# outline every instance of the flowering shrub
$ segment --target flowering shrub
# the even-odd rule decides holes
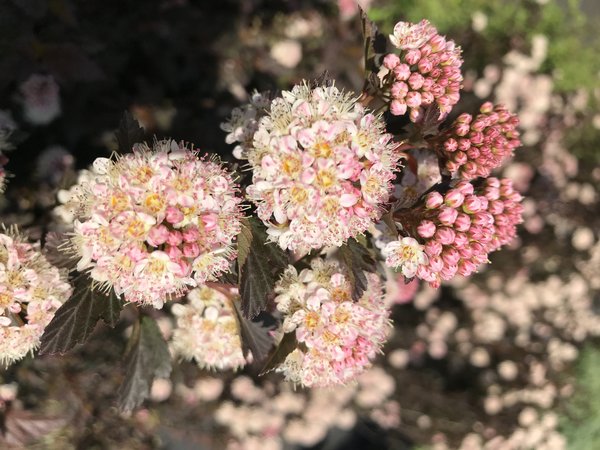
[[[44,180],[57,188],[59,205],[54,207],[52,227],[31,230],[44,235],[44,272],[27,266],[29,247],[6,238],[5,247],[24,268],[22,277],[31,283],[44,283],[43,295],[7,274],[1,325],[6,329],[36,329],[24,350],[11,340],[0,354],[0,360],[8,364],[39,345],[44,354],[65,353],[88,340],[100,320],[111,327],[126,324],[125,377],[115,397],[122,411],[133,411],[147,398],[160,403],[170,396],[172,361],[194,361],[199,369],[252,371],[308,388],[347,385],[358,379],[366,389],[345,390],[383,427],[392,428],[399,423],[399,407],[396,401],[383,401],[395,389],[379,368],[370,369],[392,332],[392,305],[409,302],[423,279],[431,288],[475,273],[491,253],[512,242],[523,213],[522,199],[510,179],[491,176],[520,146],[517,117],[501,106],[484,103],[475,117],[465,113],[452,120],[445,121],[458,105],[463,80],[461,49],[440,34],[426,19],[418,23],[399,22],[387,40],[363,14],[366,78],[361,92],[345,91],[325,75],[317,81],[304,80],[285,91],[253,94],[246,105],[236,107],[221,127],[237,161],[229,168],[211,156],[200,157],[193,147],[168,139],[144,143],[145,131],[129,112],[124,115],[117,132],[113,156],[96,158],[90,168],[68,174],[72,161],[60,149],[45,156],[76,182],[70,186],[54,173],[45,173]],[[21,86],[25,116],[33,125],[47,125],[61,113],[59,86],[52,76],[33,76]],[[327,428],[313,424],[313,434],[306,433],[296,405],[284,440],[314,446]],[[284,441],[272,439],[272,429],[253,424],[253,433],[240,426],[232,432],[238,440],[258,447],[263,437],[275,448]],[[231,395],[248,404],[263,402],[262,391],[240,377],[231,383]],[[174,113],[136,106],[133,110],[146,126],[162,130]],[[220,423],[229,427],[231,418],[246,413],[246,406],[229,405],[215,412]],[[285,68],[298,64],[285,59],[280,46],[269,54]],[[71,289],[51,263],[70,272]],[[210,386],[197,394],[207,399],[220,397]],[[338,423],[348,427],[357,419],[348,412]],[[389,359],[393,366],[402,366],[402,354]],[[275,427],[284,429],[281,414]],[[351,402],[347,396],[338,409]]]

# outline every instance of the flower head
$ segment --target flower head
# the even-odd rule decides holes
[[[40,251],[38,244],[29,244],[15,232],[0,233],[0,364],[7,365],[22,358],[37,348],[44,329],[52,319],[56,311],[71,295],[72,289],[66,280],[66,276],[48,262]]]
[[[416,209],[408,220],[399,219],[404,231],[419,241],[420,245],[412,245],[407,247],[404,243],[407,238],[388,243],[384,250],[387,265],[404,270],[404,266],[410,261],[409,269],[413,269],[419,254],[418,249],[422,249],[426,257],[418,262],[415,275],[424,280],[434,287],[439,287],[442,280],[449,280],[456,275],[467,276],[475,272],[480,264],[488,261],[488,254],[498,249],[512,240],[516,234],[516,225],[522,221],[521,197],[512,187],[512,182],[507,179],[488,178],[481,187],[476,189],[471,183],[463,180],[456,182],[444,195],[434,191],[426,195],[423,206]],[[407,256],[403,257],[405,248]]]
[[[178,321],[173,332],[171,343],[174,353],[186,359],[194,359],[200,368],[224,370],[241,368],[246,364],[247,360],[242,351],[239,326],[230,301],[223,293],[209,287],[203,286],[190,291],[187,296],[188,304],[173,304],[172,311]]]
[[[72,193],[69,207],[78,216],[74,228],[73,246],[80,258],[78,270],[89,270],[93,279],[115,289],[117,295],[123,294],[126,301],[162,306],[164,300],[184,295],[192,286],[215,278],[229,267],[229,260],[235,256],[231,243],[240,230],[240,198],[236,197],[237,189],[231,176],[217,162],[198,158],[195,152],[170,140],[155,142],[152,150],[145,144],[135,146],[133,153],[121,156],[114,160],[99,157],[93,164],[93,176],[81,178],[79,188]]]
[[[397,269],[407,278],[411,278],[415,276],[419,266],[427,263],[427,257],[422,247],[416,239],[410,237],[404,237],[400,239],[389,243],[383,249],[382,253],[386,260],[386,264]]]
[[[517,116],[511,113],[502,105],[493,106],[490,102],[485,102],[480,109],[480,113],[474,118],[468,114],[462,114],[455,120],[450,129],[446,132],[442,150],[448,159],[446,167],[451,173],[456,174],[463,179],[469,180],[479,177],[488,177],[492,171],[513,155],[514,149],[521,145],[517,128],[519,122]]]
[[[337,261],[312,260],[311,269],[303,269],[299,274],[293,266],[288,267],[275,287],[277,308],[284,315],[283,332],[295,333],[299,346],[288,355],[285,360],[276,370],[283,373],[289,381],[306,386],[325,386],[349,382],[366,369],[383,344],[391,327],[379,277],[374,274],[367,274],[368,288],[357,303],[352,300],[352,286],[345,272]]]
[[[390,104],[390,112],[395,115],[403,115],[410,110],[410,119],[414,122],[421,120],[423,112],[425,106],[436,104],[442,117],[448,114],[459,99],[459,92],[463,78],[460,69],[462,63],[460,47],[456,46],[454,42],[438,34],[436,29],[426,19],[417,24],[405,22],[400,22],[394,27],[394,32],[390,37],[390,42],[399,49],[399,54],[393,53],[386,55],[383,61],[383,65],[389,72],[384,79],[384,87],[388,88],[391,99]]]
[[[242,153],[247,158],[253,171],[253,184],[248,187],[247,194],[258,207],[257,214],[267,226],[271,239],[278,242],[281,247],[302,252],[325,246],[340,246],[347,239],[365,231],[382,212],[381,205],[387,201],[398,160],[390,135],[386,134],[383,120],[364,110],[351,96],[340,91],[334,86],[309,87],[306,83],[297,86],[273,100],[265,116],[260,120],[251,146]]]

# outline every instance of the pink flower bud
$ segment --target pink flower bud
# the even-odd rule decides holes
[[[426,197],[425,201],[425,205],[427,209],[435,209],[442,205],[444,202],[444,198],[440,193],[433,191],[435,192],[430,192]]]
[[[177,224],[184,220],[184,214],[177,208],[173,206],[167,206],[165,217],[167,221],[168,222],[172,224]]]
[[[182,232],[183,241],[186,242],[196,242],[199,240],[200,234],[197,227],[195,226],[189,226],[183,231]]]
[[[446,205],[452,208],[457,208],[461,206],[464,200],[464,196],[459,190],[455,189],[451,189],[446,193],[444,197],[444,201]]]
[[[442,227],[437,229],[434,236],[437,241],[444,245],[450,245],[454,242],[456,234],[451,228]]]
[[[427,74],[428,73],[432,70],[433,66],[431,59],[427,58],[423,58],[418,62],[418,67],[419,71],[423,74]]]
[[[469,215],[463,213],[459,213],[454,223],[454,228],[458,231],[463,232],[467,231],[470,227],[471,225],[471,221]]]
[[[472,273],[476,271],[477,267],[474,263],[468,260],[461,260],[461,261],[458,266],[458,273],[462,276],[468,276],[472,274]]]
[[[168,232],[170,233],[167,239],[167,243],[172,246],[179,246],[182,242],[182,233],[176,230]]]
[[[417,231],[420,236],[424,238],[428,238],[433,237],[436,231],[436,227],[434,223],[428,220],[423,220],[420,224],[417,229]]]
[[[420,74],[416,72],[415,72],[410,75],[408,82],[410,86],[413,90],[417,90],[421,88],[423,85],[424,81],[424,77]]]
[[[404,81],[408,79],[411,73],[410,68],[407,64],[399,64],[399,65],[395,67],[393,71],[394,73],[395,79],[400,81]]]
[[[404,102],[397,100],[393,100],[390,105],[390,112],[394,115],[400,116],[405,114],[407,110],[407,106]]]
[[[442,244],[434,240],[429,240],[425,243],[424,248],[424,250],[426,254],[430,257],[435,256],[439,256],[442,252],[443,248]]]
[[[405,100],[408,107],[413,108],[420,106],[421,102],[421,96],[420,92],[412,91],[407,94],[406,99],[407,100]]]
[[[194,242],[195,243],[185,243],[183,246],[183,255],[188,258],[196,258],[200,253],[200,248],[198,244]]]
[[[394,69],[399,63],[400,65],[400,60],[398,56],[395,54],[390,53],[386,55],[383,60],[383,66],[390,70]]]
[[[395,99],[401,99],[405,97],[409,90],[408,85],[404,82],[395,82],[392,86],[391,91],[392,97]]]
[[[406,53],[405,58],[406,62],[411,65],[417,64],[421,57],[421,52],[417,49],[411,49]]]
[[[446,206],[442,206],[438,215],[438,219],[443,225],[450,226],[454,223],[457,217],[458,213],[456,209]]]
[[[166,226],[161,224],[150,229],[147,237],[147,241],[151,246],[157,247],[165,243],[169,235],[169,231]]]
[[[462,206],[464,212],[468,214],[473,214],[481,209],[481,202],[479,198],[477,196],[473,195],[467,195]]]
[[[171,261],[176,261],[180,259],[183,255],[182,251],[178,248],[179,247],[167,245],[164,251],[169,257]]]
[[[430,257],[429,260],[429,265],[430,269],[434,272],[438,272],[441,271],[444,266],[443,260],[439,257]]]
[[[454,138],[450,138],[444,142],[444,149],[449,152],[453,152],[456,151],[458,145],[456,140]]]
[[[443,252],[441,256],[445,264],[450,266],[455,265],[457,265],[461,257],[459,251],[453,248],[448,248],[443,251]]]

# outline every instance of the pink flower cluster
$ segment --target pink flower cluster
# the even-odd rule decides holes
[[[454,42],[438,34],[436,30],[427,20],[423,20],[417,24],[402,22],[397,23],[390,38],[391,43],[400,50],[399,54],[391,53],[384,57],[383,65],[389,72],[384,79],[384,85],[388,88],[391,99],[390,108],[391,113],[395,115],[403,115],[410,109],[410,121],[417,122],[421,119],[424,107],[436,103],[439,108],[441,116],[445,116],[458,101],[460,96],[459,92],[463,78],[460,70],[462,63],[460,47],[456,46]]]
[[[244,155],[248,160],[253,172],[253,184],[247,188],[248,197],[258,206],[257,214],[267,226],[270,238],[283,248],[303,252],[326,246],[340,246],[347,239],[365,231],[382,213],[382,206],[388,199],[394,172],[398,164],[398,156],[390,135],[385,133],[385,125],[379,117],[367,112],[351,96],[340,91],[334,86],[322,86],[313,89],[305,83],[297,86],[273,100],[266,116],[260,120],[251,148],[246,149]]]
[[[467,276],[473,273],[479,265],[488,261],[488,254],[511,241],[516,233],[516,225],[522,222],[522,214],[521,195],[513,189],[511,180],[507,179],[488,178],[480,188],[476,189],[468,181],[459,181],[444,195],[437,192],[430,192],[425,198],[425,204],[417,214],[419,218],[413,226],[409,223],[403,226],[408,233],[419,237],[423,243],[422,248],[427,258],[425,263],[419,265],[415,276],[428,282],[432,287],[439,287],[442,280],[449,280],[457,274]],[[401,268],[418,260],[418,246],[399,245],[398,241],[393,241],[387,245],[383,252],[388,255],[386,262],[394,267],[399,263]]]
[[[500,166],[505,160],[513,155],[513,151],[521,145],[517,128],[519,121],[517,116],[511,113],[502,105],[495,106],[489,102],[485,102],[480,109],[480,113],[474,118],[469,114],[461,114],[454,122],[451,127],[445,134],[445,139],[443,143],[444,155],[447,159],[446,167],[452,174],[456,174],[463,179],[469,180],[479,177],[488,177],[492,170]]]
[[[353,302],[351,293],[353,287],[338,262],[316,259],[311,262],[311,269],[304,269],[299,274],[293,266],[288,267],[275,287],[277,309],[284,315],[283,330],[286,334],[294,332],[299,344],[276,370],[283,373],[288,381],[305,386],[328,386],[348,382],[365,370],[379,351],[391,328],[380,279],[376,274],[368,274],[368,288],[359,301]]]
[[[171,346],[175,355],[179,355],[186,359],[194,359],[200,368],[222,370],[242,368],[246,363],[246,359],[243,354],[239,326],[230,300],[225,294],[205,286],[191,290],[187,295],[188,303],[184,304],[175,303],[172,307],[172,311],[177,320],[177,324],[173,331]]]
[[[78,217],[74,224],[73,247],[81,257],[77,268],[81,271],[89,269],[93,279],[107,287],[113,286],[117,295],[124,295],[126,301],[162,307],[163,301],[185,294],[191,286],[210,280],[229,268],[229,260],[236,255],[231,243],[240,230],[240,199],[231,175],[224,170],[218,162],[198,158],[195,152],[170,140],[156,142],[152,150],[146,144],[134,146],[133,153],[120,156],[114,161],[104,158],[97,158],[93,166],[93,176],[82,180],[75,203]]]
[[[8,234],[0,233],[0,364],[7,365],[24,357],[38,346],[44,329],[52,319],[58,308],[70,297],[72,290],[66,280],[66,276],[48,262],[39,250],[39,245],[29,244],[14,231]]]

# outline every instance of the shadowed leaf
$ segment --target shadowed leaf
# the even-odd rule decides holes
[[[294,350],[298,347],[298,344],[295,332],[285,333],[279,344],[265,365],[260,374],[263,375],[273,370],[278,366],[285,361],[286,357]]]
[[[247,318],[253,318],[267,307],[268,298],[279,275],[288,264],[287,254],[275,244],[266,242],[267,235],[263,225],[257,219],[249,218],[242,221],[242,231],[238,237],[238,263],[240,274],[240,285],[241,307],[243,316]]]
[[[359,7],[361,21],[363,34],[364,46],[364,54],[365,70],[376,73],[379,69],[379,60],[387,50],[387,40],[386,36],[379,32],[377,27],[368,17],[364,10]]]
[[[118,399],[119,409],[124,412],[129,412],[136,408],[149,396],[152,383],[155,378],[168,378],[171,372],[171,357],[166,343],[154,319],[146,316],[136,323],[128,345],[129,349],[125,357],[126,367],[125,379],[118,391]]]
[[[110,326],[114,327],[118,321],[122,307],[122,302],[116,295],[112,289],[108,295],[92,289],[90,277],[86,274],[79,274],[73,282],[74,290],[72,295],[57,311],[54,317],[45,330],[41,339],[40,354],[63,354],[87,340],[93,331],[99,319],[101,319]]]
[[[260,362],[267,358],[274,344],[274,342],[270,332],[273,327],[267,324],[265,318],[261,317],[266,313],[259,314],[255,319],[246,319],[242,313],[240,301],[233,301],[235,311],[240,327],[242,342],[244,353],[248,350],[252,352],[254,362]]]
[[[365,272],[376,272],[376,264],[366,247],[360,244],[357,240],[352,238],[347,241],[343,246],[339,248],[338,253],[341,261],[346,265],[351,282],[353,286],[352,298],[356,301],[360,298],[368,286],[368,281]]]
[[[134,119],[132,115],[129,111],[125,111],[115,134],[117,139],[118,147],[118,153],[123,154],[131,152],[134,144],[142,141],[145,133],[143,128],[140,125],[138,121]]]
[[[66,234],[67,233],[51,232],[46,235],[44,249],[43,247],[43,252],[47,260],[56,267],[71,270],[75,268],[79,258],[77,255],[66,253],[63,247],[69,240]]]

